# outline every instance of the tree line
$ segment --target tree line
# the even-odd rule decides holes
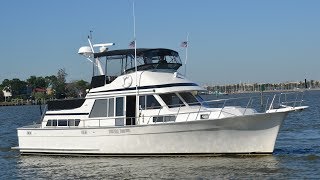
[[[58,69],[57,75],[45,76],[46,77],[38,76],[31,76],[24,81],[17,78],[10,79],[4,79],[0,85],[0,101],[4,101],[5,99],[4,95],[3,90],[11,93],[12,96],[8,99],[9,101],[12,99],[35,100],[40,99],[53,99],[74,98],[83,97],[86,93],[86,89],[90,88],[90,84],[83,80],[78,80],[67,83],[66,80],[67,74],[65,69]]]
[[[282,91],[293,90],[316,89],[320,89],[320,81],[313,80],[309,80],[309,81],[290,82],[280,83],[260,83],[262,84],[254,83],[243,83],[235,84],[217,85],[205,86],[206,89],[210,92],[234,93],[245,92],[249,92],[270,91]]]

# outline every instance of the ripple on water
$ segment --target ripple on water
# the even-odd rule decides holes
[[[308,110],[297,113],[289,114],[280,131],[276,144],[274,154],[269,156],[229,156],[207,157],[177,157],[123,158],[89,157],[21,156],[16,152],[10,150],[11,146],[17,146],[16,128],[31,124],[36,120],[40,118],[38,106],[13,107],[0,107],[0,114],[7,114],[4,116],[0,116],[0,163],[3,165],[0,171],[1,178],[6,179],[83,179],[189,179],[233,179],[237,178],[250,179],[262,178],[275,179],[284,179],[297,178],[295,179],[312,178],[319,179],[320,175],[319,171],[320,167],[320,155],[319,138],[320,118],[319,114],[320,101],[314,101],[314,99],[320,99],[320,91],[305,95],[309,102],[313,102]]]

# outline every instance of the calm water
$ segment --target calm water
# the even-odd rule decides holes
[[[166,157],[134,158],[86,157],[61,157],[39,156],[21,156],[16,151],[12,151],[10,147],[17,146],[16,128],[22,126],[31,124],[40,117],[39,106],[0,107],[0,179],[46,179],[50,178],[59,179],[78,179],[82,178],[97,179],[206,179],[227,178],[258,179],[265,178],[290,179],[313,178],[320,179],[320,91],[311,91],[306,93],[305,99],[310,108],[300,113],[293,113],[288,116],[281,129],[277,141],[274,154],[266,156],[252,156],[194,157]]]

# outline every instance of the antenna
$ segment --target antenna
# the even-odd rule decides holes
[[[100,76],[105,74],[103,70],[101,62],[99,58],[94,58],[94,54],[95,52],[94,48],[97,47],[98,47],[100,52],[105,52],[109,49],[107,47],[115,45],[115,43],[108,43],[92,44],[91,39],[92,41],[92,32],[94,31],[90,31],[90,35],[88,36],[88,40],[89,46],[84,46],[79,48],[78,54],[83,55],[88,60],[93,63],[93,77],[94,75],[94,68],[95,66],[98,68]]]
[[[138,83],[137,66],[137,58],[136,60],[137,51],[136,46],[137,48],[136,39],[136,32],[135,15],[135,4],[133,0],[133,29],[134,43],[135,63],[135,69],[136,89],[136,115],[134,116],[138,117],[139,108],[137,107],[139,107],[138,92]],[[137,121],[137,118],[134,119]]]

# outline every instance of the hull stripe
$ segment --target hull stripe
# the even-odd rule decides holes
[[[90,113],[52,113],[48,114],[44,114],[49,116],[50,115],[55,115],[53,116],[60,115],[87,115]]]
[[[168,84],[156,85],[146,86],[142,86],[138,87],[139,90],[147,89],[162,88],[172,87],[187,86],[199,86],[195,83],[174,83],[172,84]],[[98,93],[107,92],[122,91],[135,90],[136,88],[137,87],[131,87],[131,88],[115,89],[111,90],[107,90],[94,92],[90,92],[89,95],[91,94]]]

